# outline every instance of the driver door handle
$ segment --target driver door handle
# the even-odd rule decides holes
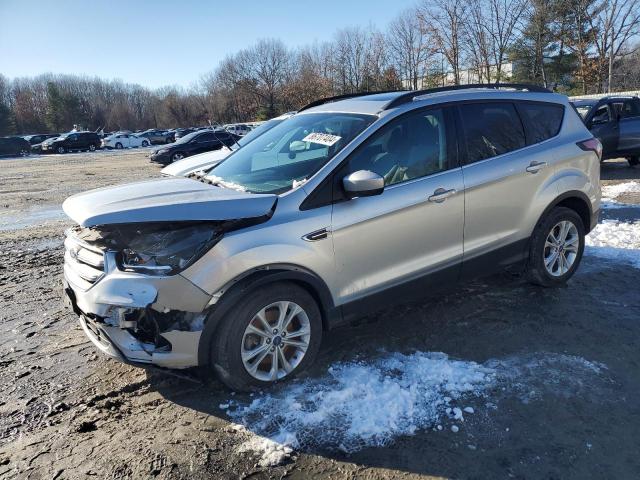
[[[456,189],[449,189],[439,188],[434,191],[434,193],[428,197],[429,202],[441,203],[445,201],[449,197],[456,193]]]
[[[529,166],[525,168],[527,172],[535,174],[536,173],[547,165],[547,162],[542,162],[534,161],[529,164]]]

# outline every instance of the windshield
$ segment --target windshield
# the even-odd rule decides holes
[[[223,186],[227,185],[253,193],[283,193],[298,185],[302,184],[378,117],[371,115],[336,113],[310,113],[292,117],[287,122],[282,122],[235,152],[210,171],[207,178],[213,182],[218,182]]]
[[[263,134],[270,130],[277,125],[281,123],[286,119],[283,118],[275,118],[265,122],[259,126],[252,130],[243,137],[240,138],[237,142],[239,146],[243,146]]]

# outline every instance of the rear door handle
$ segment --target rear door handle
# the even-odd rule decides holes
[[[530,173],[536,173],[547,165],[547,162],[542,162],[532,161],[528,167],[526,167],[526,171]]]
[[[428,197],[429,202],[441,203],[445,201],[449,197],[456,193],[456,189],[449,189],[439,188],[434,191],[434,193]]]

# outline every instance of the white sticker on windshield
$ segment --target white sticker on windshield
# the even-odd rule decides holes
[[[313,132],[315,133],[311,133],[304,138],[303,141],[308,142],[316,143],[328,146],[332,146],[342,138],[339,136],[329,134],[321,133]]]

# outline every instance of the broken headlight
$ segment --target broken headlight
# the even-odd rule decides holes
[[[138,230],[132,232],[126,242],[126,248],[121,249],[121,268],[126,271],[133,271],[156,275],[170,275],[178,272],[186,268],[213,246],[221,236],[221,232],[212,225],[202,224],[168,229],[164,227],[150,231]]]

